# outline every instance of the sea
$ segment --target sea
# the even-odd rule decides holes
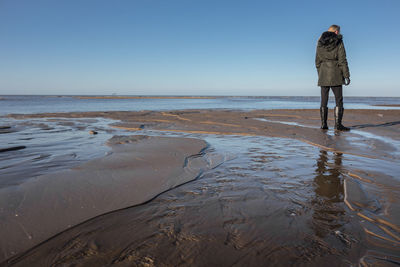
[[[83,99],[75,96],[33,95],[0,95],[0,116],[11,114],[24,114],[43,113],[66,112],[107,111],[113,111],[168,110],[199,109],[237,109],[242,110],[265,109],[310,109],[319,108],[320,104],[320,97],[316,96],[222,96],[206,98],[144,98],[126,99],[116,98],[98,99],[94,98],[88,99]],[[400,109],[400,97],[344,97],[344,107],[351,109]],[[329,106],[333,107],[336,105],[332,96],[329,102]]]

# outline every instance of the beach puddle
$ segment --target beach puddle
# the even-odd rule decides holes
[[[343,142],[344,137],[351,145],[354,149],[354,151],[349,151],[345,153],[350,154],[355,154],[355,153],[360,155],[364,154],[366,155],[371,154],[370,151],[373,151],[374,157],[382,157],[394,160],[400,159],[400,142],[389,137],[381,136],[365,131],[358,130],[352,129],[348,132],[342,132],[334,130],[332,126],[330,129],[323,132],[327,135],[331,137],[334,143],[338,143]],[[263,118],[253,118],[256,120],[265,122],[276,123],[287,125],[302,127],[308,128],[319,129],[319,127],[293,122],[270,120]]]
[[[271,137],[200,134],[145,130],[140,130],[140,135],[155,136],[196,138],[205,140],[209,145],[203,157],[196,156],[190,157],[183,167],[190,171],[195,171],[202,167],[207,166],[197,179],[161,194],[151,201],[139,206],[113,212],[93,219],[60,234],[10,262],[16,266],[78,265],[85,266],[113,265],[120,266],[261,266],[267,264],[281,266],[294,265],[323,266],[327,264],[334,266],[400,264],[399,258],[400,184],[398,177],[399,165],[391,160],[371,158],[325,150],[297,140]],[[120,135],[130,132],[119,130]]]
[[[307,125],[302,124],[295,122],[278,121],[276,120],[270,120],[263,118],[254,118],[255,120],[267,122],[278,123],[288,125],[304,127],[311,128],[320,128],[318,127]]]
[[[18,147],[24,147],[23,149],[4,152],[0,153],[0,189],[6,187],[20,184],[36,176],[65,169],[70,168],[88,160],[103,156],[111,149],[104,145],[107,139],[112,138],[112,132],[116,132],[107,126],[114,121],[101,118],[95,119],[68,119],[52,118],[19,120],[4,118],[0,118],[0,124],[10,127],[8,133],[0,135],[1,144],[1,148]],[[101,134],[95,135],[90,135],[89,130],[95,131]]]

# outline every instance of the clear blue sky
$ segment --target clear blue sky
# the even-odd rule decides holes
[[[56,0],[0,0],[0,94],[113,94],[240,95],[319,95],[314,59],[317,39],[331,24],[341,25],[348,58],[352,81],[351,85],[345,88],[345,96],[400,96],[400,0],[326,1],[314,1],[190,0]]]

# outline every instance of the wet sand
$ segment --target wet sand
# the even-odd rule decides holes
[[[191,138],[203,139],[210,145],[205,152],[230,155],[224,163],[215,169],[209,168],[197,179],[162,194],[145,204],[109,213],[85,222],[64,232],[24,253],[15,256],[6,264],[20,266],[48,266],[61,264],[83,266],[109,265],[122,266],[241,266],[288,265],[327,266],[371,265],[394,266],[400,264],[400,210],[399,155],[400,110],[346,110],[344,124],[352,128],[351,132],[342,133],[319,130],[319,115],[317,110],[268,110],[246,111],[216,110],[188,110],[168,112],[100,112],[57,114],[23,115],[13,116],[17,118],[40,117],[78,118],[99,117],[121,120],[112,126],[129,134]],[[333,122],[331,112],[329,123],[331,129]]]
[[[0,225],[1,245],[1,258],[4,259],[24,251],[71,227],[102,214],[143,203],[150,200],[160,193],[196,178],[207,165],[201,161],[201,152],[207,146],[204,141],[197,139],[138,136],[115,136],[107,142],[113,148],[108,156],[90,161],[78,167],[69,170],[38,176],[16,186],[3,187],[0,192],[0,210],[2,219]]]
[[[182,132],[196,134],[211,134],[253,136],[267,136],[289,138],[300,140],[327,150],[355,154],[377,158],[381,157],[385,158],[400,159],[391,143],[400,142],[399,128],[400,130],[400,110],[346,110],[343,123],[352,129],[351,133],[346,133],[345,138],[340,137],[341,133],[332,131],[334,121],[332,109],[329,114],[328,118],[329,132],[319,130],[320,125],[319,110],[264,110],[244,111],[222,110],[187,110],[183,111],[157,112],[153,111],[129,112],[94,112],[72,113],[53,113],[22,115],[10,115],[15,118],[32,118],[55,117],[75,118],[94,117],[102,117],[122,121],[112,126],[133,131],[148,130],[153,130],[169,132]],[[359,137],[360,135],[366,137],[355,146],[351,137]]]

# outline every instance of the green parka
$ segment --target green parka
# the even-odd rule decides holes
[[[342,35],[327,31],[322,34],[318,41],[316,52],[315,62],[318,73],[318,86],[338,86],[344,84],[344,79],[350,77],[350,75],[347,61],[346,56],[345,48],[342,39]]]

